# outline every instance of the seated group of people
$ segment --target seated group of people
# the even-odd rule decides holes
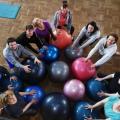
[[[56,40],[56,36],[54,35],[51,27],[49,23],[48,22],[38,18],[34,18],[31,25],[27,25],[25,31],[16,38],[12,37],[8,38],[6,46],[3,51],[3,54],[6,61],[7,62],[12,73],[14,73],[16,69],[22,69],[26,72],[29,73],[31,70],[28,65],[24,65],[20,62],[23,61],[24,56],[25,57],[34,60],[34,62],[38,64],[41,62],[37,57],[36,55],[41,53],[38,52],[40,48],[44,47],[47,49],[46,45],[49,44],[51,40]],[[102,57],[95,63],[91,66],[92,68],[101,66],[102,65],[112,58],[113,55],[117,53],[119,54],[119,52],[117,52],[117,44],[118,38],[117,34],[114,33],[101,37],[100,32],[100,30],[96,22],[92,21],[83,27],[78,36],[74,41],[73,39],[73,44],[71,45],[75,50],[76,48],[79,50],[89,46],[90,45],[96,41],[98,41],[94,48],[90,51],[88,55],[85,59],[86,61],[92,57],[95,52],[99,51],[99,52]],[[0,101],[3,105],[5,107],[1,107],[0,112],[4,109],[14,116],[14,115],[19,116],[23,113],[26,113],[29,107],[37,101],[33,100],[25,105],[23,100],[21,98],[22,95],[27,94],[34,94],[35,92],[36,91],[32,91],[29,93],[23,93],[21,92],[17,93],[10,90],[7,90],[7,91],[1,94],[0,97]],[[66,0],[63,0],[63,4],[61,8],[55,13],[54,20],[54,27],[57,29],[63,29],[67,31],[72,37],[74,30],[74,28],[72,24],[72,16],[71,12],[68,7],[68,4]],[[115,120],[119,120],[118,118],[120,115],[120,101],[119,96],[120,95],[116,94],[112,96],[114,97],[107,98],[96,104],[92,106],[87,106],[88,109],[92,109],[100,105],[105,103],[105,111],[106,117],[112,120],[113,120],[114,117],[109,118],[109,115],[110,116],[108,112],[110,112],[110,114],[115,114],[112,116],[119,116],[114,119]],[[114,86],[112,85],[113,83],[116,87],[113,88],[114,90],[110,92],[116,93],[114,92],[119,92],[120,86],[120,73],[115,73],[111,75],[109,75],[104,78],[97,78],[97,80],[102,80],[110,78],[114,78],[111,83],[112,88]],[[34,48],[31,44],[31,43],[35,43],[37,47],[38,48]],[[117,76],[117,80],[115,81],[116,76]],[[106,93],[106,95],[110,95],[108,94]],[[31,50],[32,52],[28,51]],[[33,110],[32,113],[34,113]]]

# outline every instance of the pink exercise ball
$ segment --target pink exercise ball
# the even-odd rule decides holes
[[[64,85],[64,89],[63,90],[65,95],[69,98],[73,100],[78,100],[82,99],[85,93],[85,88],[84,84],[80,81],[76,79],[72,79],[74,80],[71,80],[65,83],[67,84]]]
[[[78,79],[79,79],[84,82],[92,77],[96,74],[96,69],[95,68],[91,68],[92,63],[93,64],[91,60],[85,61],[85,58],[81,57],[83,58],[79,58],[74,61],[73,60],[72,67],[72,71],[74,76]]]

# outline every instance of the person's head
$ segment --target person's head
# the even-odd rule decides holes
[[[96,22],[92,21],[90,22],[86,25],[86,27],[87,31],[91,33],[93,33],[97,31],[98,29],[97,24],[96,26]]]
[[[6,91],[5,92],[5,96],[6,94],[5,98],[5,102],[6,104],[10,104],[16,102],[17,100],[17,99],[13,91],[12,90],[8,90]]]
[[[107,46],[109,46],[116,43],[118,41],[118,37],[117,34],[113,33],[111,35],[110,33],[107,37],[107,41],[106,42]]]
[[[11,37],[7,39],[7,43],[9,47],[10,48],[14,50],[16,50],[17,46],[16,39],[12,37]]]
[[[6,105],[14,102],[18,100],[17,99],[13,91],[12,90],[9,90],[5,91],[5,92],[0,94],[0,107],[4,107]]]
[[[34,36],[33,35],[34,29],[33,25],[27,25],[26,28],[26,35],[30,37]]]
[[[43,25],[43,20],[39,18],[34,18],[32,22],[34,27],[42,27]]]
[[[67,8],[68,7],[68,3],[67,0],[63,0],[62,4],[63,3],[62,7],[64,8]]]

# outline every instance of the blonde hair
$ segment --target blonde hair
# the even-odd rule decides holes
[[[0,108],[4,106],[8,103],[8,97],[9,95],[13,95],[14,93],[12,90],[9,90],[5,91],[5,92],[0,94]]]
[[[42,21],[42,19],[38,18],[34,18],[32,22],[32,23],[34,27],[39,27],[39,21]]]

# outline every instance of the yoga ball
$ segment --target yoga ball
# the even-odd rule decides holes
[[[16,79],[17,80],[12,80],[11,78],[11,81],[9,77],[9,79],[6,79],[2,81],[2,85],[5,91],[6,89],[7,91],[9,84],[13,89],[14,91],[18,91],[21,90],[22,86],[22,81],[16,76],[15,75]]]
[[[45,64],[42,62],[39,64],[36,63],[35,65],[34,61],[30,60],[26,60],[28,61],[24,62],[24,65],[29,65],[29,66],[31,70],[31,72],[29,73],[27,73],[23,70],[19,72],[19,76],[23,77],[21,78],[23,79],[27,82],[33,85],[33,84],[37,84],[41,81],[40,80],[44,79],[46,73]]]
[[[7,79],[11,76],[10,75],[7,69],[2,66],[0,66],[0,81]]]
[[[51,42],[53,43],[52,44],[59,48],[59,49],[63,49],[70,45],[71,43],[72,45],[72,39],[71,35],[67,33],[68,32],[62,29],[58,29],[60,30],[56,30],[58,31],[53,33],[56,35],[56,40]]]
[[[83,98],[85,93],[85,88],[84,84],[80,81],[76,79],[72,79],[74,80],[71,80],[65,83],[64,87],[64,91],[63,89],[65,95],[69,98],[73,100],[79,100]]]
[[[47,119],[52,120],[68,120],[69,114],[70,109],[68,100],[67,99],[63,94],[59,93],[51,93],[47,95],[44,99],[42,105],[42,114],[43,120],[49,120]]]
[[[59,56],[60,56],[60,52],[58,48],[53,45],[47,45],[47,49],[43,47],[39,50],[39,53],[42,55],[38,57],[44,61],[48,62],[52,62],[58,60]]]
[[[25,92],[31,92],[33,89],[36,93],[32,95],[25,95],[24,97],[26,102],[29,102],[33,99],[37,100],[37,103],[33,106],[38,108],[39,106],[40,108],[39,104],[40,105],[45,95],[45,93],[41,87],[37,86],[28,86],[27,88],[26,86]]]
[[[76,78],[82,80],[80,81],[85,81],[91,78],[92,77],[96,74],[96,72],[95,68],[91,68],[91,65],[94,64],[90,61],[92,60],[88,60],[86,63],[84,59],[86,58],[81,57],[83,58],[79,58],[74,61],[73,60],[72,66],[72,70],[73,74]]]
[[[66,48],[64,54],[65,52],[65,57],[69,60],[71,61],[76,59],[77,58],[81,57],[83,53],[83,49],[73,48],[70,46]]]
[[[74,120],[85,120],[86,117],[90,117],[90,116],[94,119],[98,119],[99,118],[98,111],[94,110],[90,111],[92,110],[84,108],[88,105],[89,105],[89,103],[84,101],[81,101],[77,103],[76,104],[74,108],[74,112],[73,116]]]
[[[61,61],[55,61],[57,62],[53,62],[50,67],[49,73],[50,79],[54,82],[62,82],[66,81],[69,75],[69,67],[65,62]]]
[[[91,79],[87,81],[86,84],[86,90],[89,97],[95,100],[100,100],[104,97],[100,97],[96,94],[99,92],[104,91],[106,92],[107,88],[106,90],[106,84],[104,82],[98,81],[94,79]]]

